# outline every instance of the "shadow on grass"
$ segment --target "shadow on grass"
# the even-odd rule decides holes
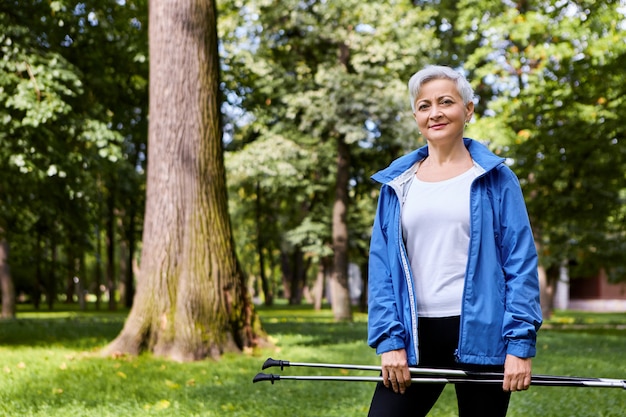
[[[269,335],[304,335],[308,336],[309,340],[301,340],[297,345],[306,346],[323,346],[335,344],[358,342],[366,343],[367,333],[367,329],[365,324],[359,323],[352,324],[342,323],[291,323],[293,322],[279,323],[263,322],[263,327]]]
[[[105,344],[117,336],[122,328],[127,314],[121,313],[82,314],[75,313],[70,315],[59,313],[59,317],[51,317],[49,312],[44,319],[37,316],[0,321],[0,346],[28,346],[32,347],[55,346],[69,346],[73,349],[90,349]]]
[[[371,386],[363,384],[310,384],[299,382],[276,384],[252,384],[251,379],[256,371],[256,361],[249,357],[238,357],[218,362],[209,361],[181,364],[145,357],[116,360],[84,357],[67,363],[67,369],[20,378],[11,384],[6,392],[0,394],[0,416],[3,410],[9,410],[16,415],[112,416],[164,415],[173,416],[217,416],[226,415],[249,416],[347,416],[362,415],[371,394]],[[312,410],[302,409],[305,404]]]
[[[98,310],[78,311],[75,306],[64,306],[52,311],[38,310],[22,306],[17,319],[5,320],[0,321],[0,346],[28,346],[32,347],[55,346],[65,346],[74,349],[90,349],[101,346],[114,339],[123,327],[128,311],[122,310],[113,312]],[[318,312],[310,305],[291,306],[280,305],[271,307],[258,306],[257,310],[264,329],[270,336],[306,336],[305,340],[300,338],[297,343],[302,346],[318,346],[367,341],[366,315],[355,311],[353,322],[335,322],[330,307],[326,306]]]
[[[367,318],[365,314],[354,311],[353,316],[354,322],[338,322],[334,320],[330,307],[326,306],[321,310],[315,311],[312,306],[295,306],[256,307],[264,329],[270,335],[301,336],[307,335],[307,340],[300,340],[297,345],[306,346],[319,346],[357,342],[365,343],[367,336]]]

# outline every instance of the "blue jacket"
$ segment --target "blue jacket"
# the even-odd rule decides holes
[[[472,182],[470,196],[470,240],[462,309],[458,349],[456,353],[458,362],[485,365],[502,365],[507,353],[523,358],[534,357],[536,352],[536,335],[542,320],[540,307],[536,249],[525,204],[518,179],[502,158],[498,157],[481,144],[471,139],[463,140],[474,161],[484,171]],[[379,354],[392,350],[405,348],[410,366],[419,364],[417,329],[417,314],[412,274],[403,239],[400,219],[401,205],[409,185],[414,176],[413,166],[429,154],[425,146],[396,160],[387,168],[371,177],[382,184],[370,243],[368,342]]]

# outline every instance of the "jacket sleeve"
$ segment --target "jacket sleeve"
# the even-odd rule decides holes
[[[540,293],[538,277],[538,259],[533,235],[524,199],[518,179],[510,169],[506,168],[500,170],[503,175],[500,192],[500,236],[495,236],[500,244],[500,258],[505,278],[505,314],[503,324],[503,334],[507,347],[507,353],[522,358],[534,357],[536,353],[536,342],[537,332],[542,322],[542,316],[539,297]]]
[[[397,289],[394,291],[389,254],[397,252],[388,245],[394,245],[393,238],[398,238],[397,232],[388,228],[395,228],[393,219],[396,207],[389,201],[393,192],[388,186],[383,186],[380,195],[370,243],[368,286],[368,344],[376,349],[377,355],[395,349],[405,348],[406,333],[398,312],[398,308],[396,299]]]

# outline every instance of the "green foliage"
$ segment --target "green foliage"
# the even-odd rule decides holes
[[[351,157],[351,174],[349,220],[352,260],[363,262],[375,201],[369,176],[401,153],[414,147],[417,142],[405,85],[408,78],[437,46],[429,20],[433,12],[414,7],[410,2],[282,2],[278,8],[273,1],[246,2],[245,7],[237,8],[235,2],[224,5],[220,35],[224,50],[224,83],[227,115],[235,115],[239,119],[227,120],[228,148],[228,172],[232,195],[231,204],[238,241],[260,235],[265,246],[277,257],[280,251],[303,250],[307,257],[316,261],[330,254],[332,201],[335,197],[337,140],[349,144]],[[258,213],[251,205],[260,203],[264,223],[257,229],[254,223],[240,220],[239,214]],[[257,247],[250,245],[240,250],[243,259],[253,259]],[[252,176],[241,176],[244,171]]]
[[[0,103],[0,173],[0,225],[11,247],[10,267],[20,289],[30,294],[37,286],[61,289],[62,285],[53,278],[50,284],[42,284],[42,275],[80,274],[85,279],[85,271],[70,271],[68,265],[90,251],[94,231],[102,230],[102,202],[113,193],[121,214],[142,212],[142,168],[145,164],[145,149],[147,102],[147,39],[144,22],[147,16],[145,1],[108,1],[7,1],[0,6]],[[130,222],[127,215],[121,224]],[[125,184],[117,186],[120,177]]]
[[[0,323],[0,415],[59,416],[213,416],[227,415],[248,416],[360,416],[366,414],[373,390],[371,383],[354,383],[291,381],[252,384],[252,379],[267,357],[302,362],[379,364],[374,351],[366,345],[366,316],[355,312],[355,323],[335,323],[329,311],[316,312],[309,306],[291,307],[282,306],[274,308],[260,308],[259,313],[276,347],[256,351],[248,355],[226,355],[218,362],[208,361],[180,364],[144,355],[137,357],[100,358],[97,351],[117,334],[123,325],[125,313],[109,313],[60,311],[53,313],[20,312],[21,319]],[[553,320],[555,325],[572,318],[578,323],[590,326],[572,330],[542,330],[539,334],[538,355],[533,362],[535,373],[624,379],[624,367],[620,362],[626,335],[620,327],[626,324],[624,315],[612,315],[558,312]],[[508,416],[518,417],[532,415],[551,416],[621,416],[626,405],[623,389],[531,387],[530,391],[513,394]],[[448,386],[430,415],[434,417],[447,417],[457,415],[453,386]],[[287,375],[347,375],[339,370],[287,368],[271,372]],[[362,371],[350,371],[350,375],[372,375]],[[597,331],[600,324],[608,327]]]
[[[626,57],[624,17],[621,2],[609,1],[595,2],[593,8],[579,2],[529,1],[512,8],[501,2],[492,2],[487,10],[481,1],[465,1],[460,5],[459,26],[467,32],[465,42],[477,46],[467,58],[465,66],[473,75],[473,81],[486,108],[470,130],[481,139],[490,141],[512,160],[514,169],[522,181],[532,222],[541,250],[542,264],[548,268],[558,265],[566,258],[576,267],[571,273],[581,276],[593,275],[600,266],[610,268],[624,264],[621,258],[626,240],[623,219],[624,170],[626,159],[625,130],[620,120],[625,111],[623,83],[618,75]]]
[[[478,94],[475,119],[468,129],[468,136],[489,142],[496,152],[507,157],[521,180],[544,264],[549,269],[569,258],[576,276],[592,275],[604,265],[615,280],[624,279],[621,256],[626,244],[624,225],[624,132],[619,120],[624,111],[622,82],[619,75],[624,59],[624,17],[620,2],[607,0],[590,5],[584,2],[530,1],[516,4],[478,0],[419,2],[282,2],[280,7],[270,0],[245,3],[225,2],[221,22],[225,75],[226,115],[237,115],[226,123],[232,160],[241,166],[228,176],[237,197],[230,202],[236,217],[253,212],[248,206],[258,194],[273,204],[260,208],[270,223],[281,221],[271,228],[264,223],[259,233],[277,249],[286,239],[319,255],[328,246],[336,151],[332,141],[337,137],[351,144],[351,179],[349,221],[353,260],[362,259],[367,247],[376,192],[368,177],[397,156],[420,145],[406,99],[406,79],[425,63],[437,63],[464,67]],[[284,175],[275,170],[283,151],[274,152],[271,163],[262,156],[272,150],[284,149]],[[250,222],[236,220],[238,236],[252,236]],[[306,152],[297,167],[290,161],[293,147]],[[239,172],[248,169],[248,187]],[[264,142],[263,151],[247,143]]]
[[[593,275],[599,266],[605,266],[614,281],[625,279],[623,254],[626,250],[625,129],[621,121],[626,113],[621,72],[626,61],[623,2],[537,0],[513,3],[481,0],[391,1],[219,1],[224,123],[231,210],[239,254],[246,270],[258,276],[259,253],[265,254],[268,272],[278,268],[281,252],[303,251],[314,262],[329,254],[331,237],[331,204],[334,194],[338,138],[350,145],[351,163],[348,219],[352,261],[365,262],[377,190],[368,177],[396,157],[420,145],[407,98],[406,82],[412,73],[428,62],[464,67],[479,96],[475,120],[469,125],[468,136],[490,142],[495,151],[508,158],[521,180],[545,267],[557,266],[569,258],[575,276]],[[51,267],[83,252],[88,264],[98,264],[101,254],[94,251],[108,215],[105,203],[113,197],[113,211],[119,216],[117,240],[139,239],[145,187],[148,84],[147,7],[146,0],[28,1],[7,0],[0,5],[0,227],[10,240],[12,271],[19,289],[33,289],[44,272],[65,276],[66,270]]]

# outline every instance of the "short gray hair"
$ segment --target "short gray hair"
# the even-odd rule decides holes
[[[438,79],[447,79],[455,82],[458,92],[466,106],[474,97],[474,91],[464,75],[447,66],[429,65],[415,73],[410,79],[408,85],[410,95],[412,112],[415,112],[415,102],[416,98],[419,94],[422,85],[430,81]]]

